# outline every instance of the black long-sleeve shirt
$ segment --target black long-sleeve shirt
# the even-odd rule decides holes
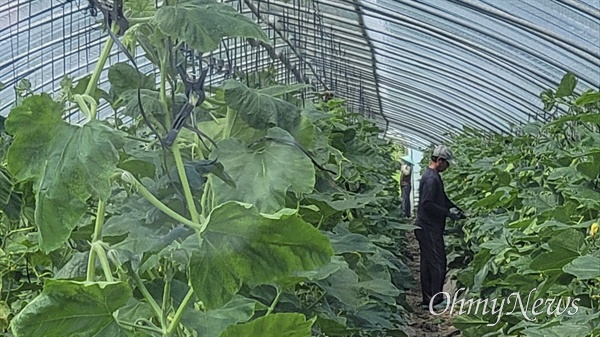
[[[445,220],[449,214],[449,209],[457,206],[449,200],[444,190],[444,184],[439,174],[431,168],[427,168],[420,181],[419,188],[419,200],[416,223],[419,227],[436,233],[443,234],[445,227]]]

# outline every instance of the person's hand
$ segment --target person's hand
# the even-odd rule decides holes
[[[461,213],[461,210],[455,207],[454,207],[449,210],[449,216],[452,220],[456,221],[462,219],[466,219],[466,217],[462,211]]]

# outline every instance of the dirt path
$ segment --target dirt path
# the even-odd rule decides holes
[[[421,294],[419,274],[419,263],[420,263],[418,242],[412,231],[407,233],[408,245],[403,253],[407,259],[407,264],[410,269],[412,274],[416,281],[417,286],[408,293],[407,299],[414,311],[411,315],[408,330],[409,337],[455,337],[460,336],[460,332],[452,326],[452,317],[447,313],[437,316],[433,315],[427,310],[420,309]],[[445,284],[444,291],[454,294],[451,284]]]

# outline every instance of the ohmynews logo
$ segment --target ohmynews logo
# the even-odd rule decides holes
[[[459,293],[466,288],[460,288],[454,295],[452,299],[449,293],[445,292],[441,292],[434,295],[429,304],[429,311],[434,315],[440,315],[450,310],[450,314],[454,313],[456,307],[460,304],[459,314],[481,314],[485,315],[489,313],[497,316],[496,323],[487,324],[487,326],[493,326],[497,324],[503,315],[512,315],[519,305],[522,316],[529,321],[535,321],[535,317],[546,312],[549,316],[556,315],[562,315],[566,312],[570,316],[575,315],[579,309],[577,304],[581,299],[568,297],[564,302],[562,298],[552,298],[546,299],[540,298],[534,301],[530,307],[531,298],[533,293],[537,288],[532,289],[529,294],[525,303],[518,292],[511,293],[507,298],[497,299],[471,299],[467,300],[463,299],[457,300]],[[438,295],[444,296],[447,304],[443,311],[435,312],[433,304]],[[514,305],[510,311],[505,311],[510,305],[514,297]],[[474,307],[475,311],[471,311]]]

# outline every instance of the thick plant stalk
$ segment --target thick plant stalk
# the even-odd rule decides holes
[[[178,309],[167,331],[166,336],[167,337],[172,337],[179,324],[180,321],[186,308],[193,296],[193,290],[194,289],[190,288]]]
[[[177,168],[181,182],[183,187],[186,200],[190,213],[193,223],[200,223],[198,214],[189,184],[185,170],[184,164],[182,159],[179,147],[179,142],[176,141],[173,147],[173,152]]]
[[[139,290],[148,303],[152,308],[156,316],[159,320],[161,324],[163,335],[166,334],[166,320],[163,314],[162,310],[158,304],[149,292],[145,286],[142,279],[134,271],[133,276],[136,284]]]
[[[283,291],[278,287],[276,296],[273,301],[271,305],[268,309],[267,313],[264,315],[266,316],[272,313],[276,306],[279,301],[280,297],[281,296]]]
[[[87,87],[86,88],[85,95],[89,95],[94,92],[97,86],[98,81],[100,77],[101,73],[108,58],[114,42],[111,37],[108,37],[105,44],[99,59],[94,70]],[[115,34],[119,28],[116,22],[113,22],[111,29]]]
[[[97,254],[102,266],[106,280],[106,281],[110,282],[114,281],[106,253],[103,247],[98,243],[100,242],[96,242],[92,247],[92,251],[96,251]]]
[[[95,223],[94,232],[91,243],[92,247],[89,254],[87,270],[87,275],[86,280],[90,282],[94,281],[95,275],[95,268],[96,250],[94,249],[94,245],[101,240],[102,227],[104,223],[105,207],[106,205],[104,201],[100,200],[98,206]]]
[[[133,185],[137,192],[149,201],[153,205],[170,217],[198,231],[202,231],[202,226],[198,223],[189,220],[174,211],[164,204],[148,191],[131,173],[124,171],[121,174],[121,179],[125,182]]]

